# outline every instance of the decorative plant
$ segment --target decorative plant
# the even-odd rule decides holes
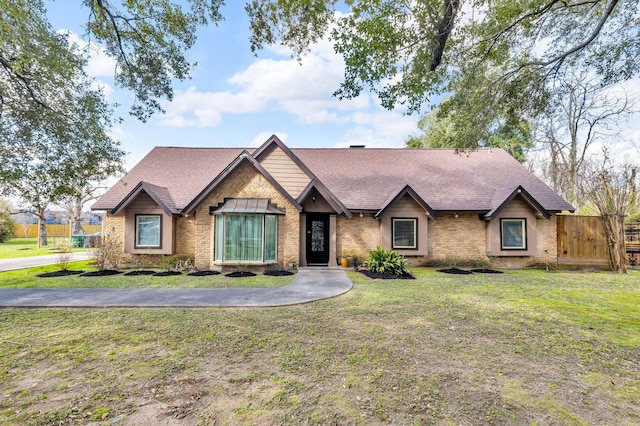
[[[390,275],[404,275],[409,273],[407,269],[408,263],[405,257],[394,251],[385,249],[378,246],[375,250],[370,251],[368,259],[365,263],[369,271],[376,273]]]
[[[121,259],[122,261],[123,254],[119,242],[114,235],[107,234],[102,240],[98,246],[93,252],[93,260],[97,269],[101,271],[108,269],[118,269]]]

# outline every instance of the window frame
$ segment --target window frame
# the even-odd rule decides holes
[[[411,250],[418,250],[418,217],[391,217],[391,243],[392,249]],[[413,246],[400,246],[396,245],[395,237],[396,227],[396,221],[413,222]]]
[[[500,218],[500,242],[501,250],[507,251],[528,251],[527,225],[527,218]],[[504,224],[510,222],[517,222],[521,223],[522,229],[522,247],[517,247],[505,246],[505,239]]]
[[[163,231],[163,225],[162,214],[148,214],[135,214],[134,245],[134,249],[162,249]],[[139,230],[139,223],[142,218],[158,218],[158,245],[145,245],[139,244],[140,233]]]
[[[253,214],[224,213],[216,216],[215,227],[214,258],[215,262],[235,264],[241,263],[260,264],[266,264],[277,263],[278,259],[278,232],[279,224],[278,215],[261,213]],[[261,260],[226,259],[226,239],[227,236],[226,217],[245,217],[248,216],[261,216]],[[275,230],[274,234],[275,240],[275,247],[273,259],[266,259],[267,255],[267,216],[275,218]],[[222,229],[220,229],[220,223],[222,223]]]

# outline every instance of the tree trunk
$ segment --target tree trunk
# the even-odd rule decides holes
[[[38,238],[38,247],[47,246],[48,244],[46,227],[45,214],[45,209],[41,209],[39,208],[37,212],[39,233]]]
[[[627,273],[626,262],[626,252],[624,226],[624,217],[616,214],[607,214],[601,216],[608,242],[609,248],[609,261],[612,272]]]

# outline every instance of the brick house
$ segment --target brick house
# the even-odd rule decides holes
[[[444,149],[291,149],[273,135],[259,149],[156,147],[91,207],[107,212],[105,231],[117,235],[125,253],[187,256],[193,259],[199,268],[221,269],[225,266],[286,267],[290,265],[336,265],[337,258],[346,253],[364,258],[377,245],[398,251],[415,264],[451,259],[468,260],[491,258],[497,266],[521,266],[557,261],[555,214],[574,208],[501,149],[482,149],[465,155]]]

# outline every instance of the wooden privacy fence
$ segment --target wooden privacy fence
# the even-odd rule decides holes
[[[38,235],[38,224],[16,224],[16,236],[19,238],[36,238]],[[47,232],[47,237],[69,237],[70,233],[70,225],[66,224],[46,224]],[[82,225],[83,229],[89,234],[97,233],[102,231],[102,225]]]
[[[557,220],[557,239],[558,263],[562,265],[608,265],[608,254],[609,250],[607,240],[601,219],[597,216],[572,216],[558,215]],[[627,264],[634,266],[640,266],[640,223],[627,223],[625,227],[625,237],[627,253]]]

